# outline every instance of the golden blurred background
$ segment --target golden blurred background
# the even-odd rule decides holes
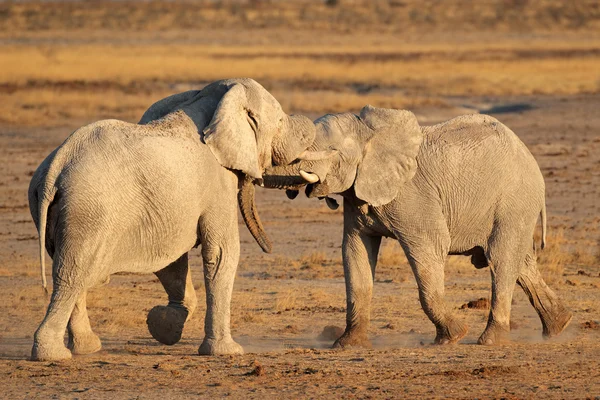
[[[356,111],[366,104],[395,108],[448,107],[462,97],[544,95],[567,95],[598,92],[600,88],[600,6],[597,1],[521,0],[468,1],[464,0],[392,0],[380,1],[342,0],[166,1],[37,1],[0,2],[0,124],[35,126],[75,126],[105,117],[136,121],[151,103],[171,93],[200,88],[214,79],[249,76],[259,81],[279,99],[286,111],[316,116],[329,112]]]

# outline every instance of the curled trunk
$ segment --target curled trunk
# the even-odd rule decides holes
[[[238,193],[238,203],[244,221],[248,229],[263,251],[270,254],[272,250],[272,244],[266,233],[258,215],[258,214],[255,202],[255,189],[251,177],[244,177],[243,179],[241,188]]]

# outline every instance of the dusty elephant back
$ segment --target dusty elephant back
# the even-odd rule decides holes
[[[458,179],[462,175],[491,175],[504,179],[506,184],[523,182],[522,178],[531,183],[543,186],[543,179],[537,163],[527,148],[514,132],[496,119],[486,115],[473,114],[458,117],[436,125],[422,127],[424,138],[417,159],[421,161],[418,166],[426,175],[429,168],[436,169],[436,173],[441,173],[439,179],[449,174]]]
[[[543,177],[535,160],[527,148],[511,130],[494,118],[486,115],[467,115],[433,126],[423,127],[424,141],[417,159],[419,165],[415,181],[420,188],[429,188],[439,200],[447,220],[448,229],[453,237],[463,237],[474,230],[480,230],[481,237],[486,235],[493,227],[495,215],[512,213],[520,215],[527,220],[535,220],[545,206],[545,187]]]
[[[184,113],[175,113],[148,125],[137,125],[113,120],[101,121],[77,130],[58,152],[62,164],[55,183],[58,196],[60,215],[50,215],[48,219],[57,219],[60,233],[58,240],[74,243],[102,243],[103,249],[88,249],[106,256],[118,254],[119,262],[105,260],[105,264],[116,270],[141,271],[152,265],[164,266],[193,246],[195,242],[198,218],[205,211],[202,205],[211,204],[205,197],[213,197],[222,189],[235,194],[235,176],[220,166],[206,145],[201,143],[194,124]],[[92,240],[93,234],[108,235],[109,240],[103,241]],[[128,261],[126,254],[146,254],[141,261],[134,257]],[[95,226],[95,233],[90,233],[89,226]],[[177,243],[179,247],[174,249],[171,243]]]

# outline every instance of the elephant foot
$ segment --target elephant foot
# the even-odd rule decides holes
[[[33,346],[31,354],[31,361],[58,361],[71,359],[72,357],[71,351],[65,347],[62,343],[60,343],[53,345],[44,345],[36,341]]]
[[[454,320],[450,320],[449,323],[442,327],[436,327],[437,334],[434,343],[440,345],[454,344],[463,338],[468,332],[468,327],[463,323],[459,321]]]
[[[154,306],[149,312],[147,318],[147,325],[152,337],[161,343],[167,345],[171,345],[175,344],[181,339],[183,328],[187,318],[188,312],[186,309],[167,306]]]
[[[573,315],[570,311],[562,307],[559,312],[557,312],[555,316],[550,319],[543,320],[543,336],[546,338],[550,338],[558,335],[568,326],[572,319]]]
[[[478,344],[485,345],[496,345],[505,343],[509,342],[510,330],[510,326],[502,326],[495,324],[488,326],[479,338],[478,340]]]
[[[350,348],[354,347],[365,348],[372,348],[372,345],[367,336],[367,333],[362,331],[359,332],[350,330],[352,331],[347,331],[339,338],[333,344],[332,348]]]
[[[69,340],[68,347],[72,353],[78,355],[82,355],[94,353],[100,350],[102,346],[99,337],[91,331],[81,335],[69,335]]]
[[[199,355],[226,355],[245,354],[242,346],[237,343],[230,337],[227,339],[210,339],[205,337],[203,341],[198,350]]]

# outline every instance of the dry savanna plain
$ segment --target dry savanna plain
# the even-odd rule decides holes
[[[293,1],[53,2],[0,2],[0,398],[169,398],[174,397],[299,398],[598,398],[600,391],[600,8],[597,1],[510,0],[466,1]],[[99,119],[115,118],[136,122],[148,106],[160,98],[228,77],[253,77],[272,92],[288,113],[303,113],[315,118],[328,112],[357,111],[364,105],[412,109],[424,126],[467,113],[487,113],[501,120],[520,136],[536,158],[546,179],[549,235],[547,248],[538,254],[541,273],[574,313],[573,320],[561,337],[543,341],[540,321],[519,287],[513,301],[511,343],[493,347],[475,345],[487,319],[490,290],[490,269],[475,270],[466,257],[449,256],[445,277],[447,302],[471,328],[460,344],[440,347],[431,344],[436,331],[420,308],[415,280],[398,244],[385,240],[375,278],[370,336],[373,349],[330,350],[332,342],[345,323],[345,293],[341,258],[342,214],[315,199],[288,200],[282,191],[257,189],[259,213],[274,245],[274,254],[263,254],[241,222],[242,251],[232,302],[232,336],[246,348],[245,356],[199,357],[196,352],[203,336],[204,290],[199,250],[192,251],[193,278],[201,302],[178,344],[166,347],[151,339],[144,320],[149,309],[168,300],[155,275],[114,275],[108,285],[91,290],[87,298],[91,324],[104,343],[101,352],[63,362],[29,362],[33,333],[43,317],[48,300],[40,287],[37,234],[27,207],[27,186],[37,165],[77,127]]]

